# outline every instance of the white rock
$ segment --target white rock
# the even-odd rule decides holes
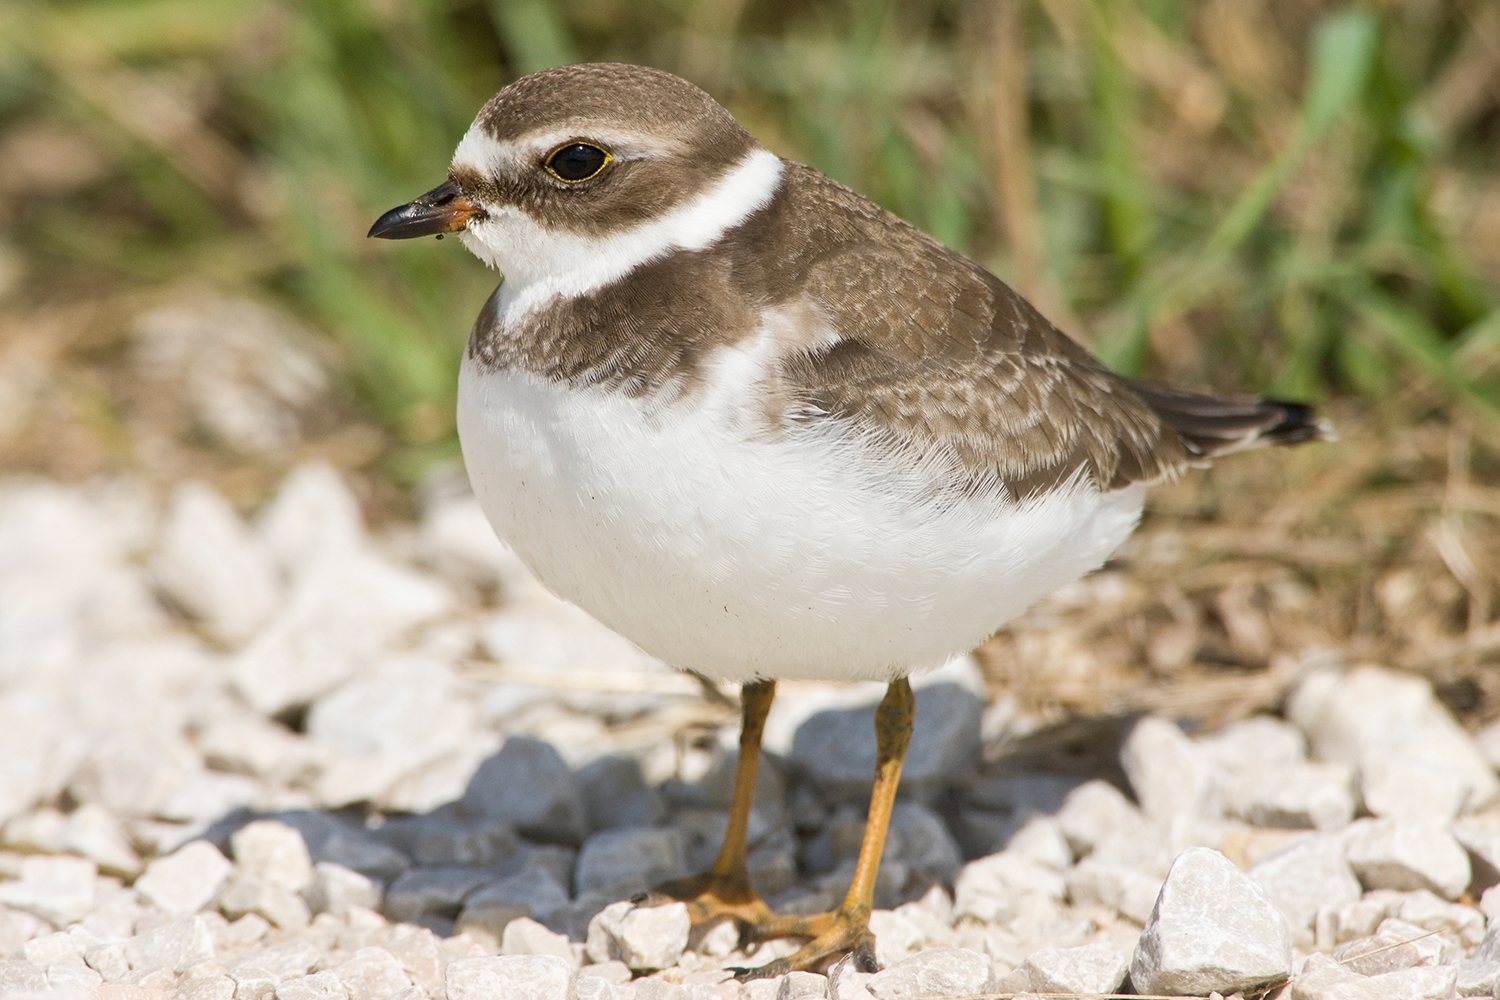
[[[1484,757],[1494,769],[1500,770],[1500,720],[1491,723],[1479,731],[1475,736],[1476,743]]]
[[[235,645],[249,638],[271,616],[281,599],[281,583],[271,554],[260,539],[254,536],[221,494],[203,482],[187,482],[175,489],[151,569],[155,580],[172,601],[202,621],[216,638]]]
[[[1471,894],[1481,895],[1491,887],[1500,883],[1500,830],[1461,821],[1450,826],[1449,831],[1469,853],[1472,872],[1470,887]]]
[[[447,1000],[567,1000],[572,978],[572,967],[560,958],[549,956],[508,956],[467,958],[454,961],[448,967],[446,981]]]
[[[254,966],[238,964],[227,973],[234,984],[233,1000],[269,1000],[274,996],[276,988],[280,981],[275,975]]]
[[[470,492],[462,495],[440,498],[431,504],[424,514],[420,528],[420,542],[423,558],[446,575],[459,577],[485,589],[498,587],[513,600],[540,586],[515,552],[497,537],[477,500]]]
[[[135,881],[135,889],[145,901],[163,912],[184,915],[197,912],[216,896],[234,867],[209,841],[195,840],[185,844],[164,858],[158,858],[145,868],[145,874]]]
[[[1487,920],[1496,920],[1500,915],[1500,886],[1492,886],[1483,893],[1479,902],[1479,908]]]
[[[505,926],[500,951],[506,955],[553,955],[562,958],[572,964],[577,964],[570,940],[564,935],[554,933],[541,924],[527,917],[521,917],[510,922]]]
[[[875,1000],[869,991],[867,985],[874,974],[858,971],[853,964],[852,956],[846,956],[835,963],[828,973],[827,996],[830,1000]]]
[[[52,928],[47,922],[30,913],[0,905],[0,955],[9,955],[19,952],[27,941],[51,932]]]
[[[254,776],[279,785],[291,784],[308,776],[320,766],[326,756],[326,749],[254,712],[238,707],[236,703],[202,721],[198,727],[198,747],[208,765],[219,770]]]
[[[379,911],[383,898],[383,885],[361,873],[332,862],[319,862],[314,867],[313,880],[302,893],[313,914],[327,912],[341,917],[347,914],[351,905]]]
[[[934,996],[955,995],[961,996],[986,992],[992,976],[992,961],[987,955],[964,948],[934,948],[922,952],[870,977],[863,985],[878,1000],[909,1000]]]
[[[1351,972],[1336,961],[1325,955],[1315,953],[1309,957],[1303,970],[1292,979],[1289,992],[1291,1000],[1397,1000],[1388,996],[1369,979]]]
[[[600,977],[580,973],[573,983],[572,1000],[617,1000],[618,994],[616,985]]]
[[[195,916],[158,927],[129,939],[124,945],[127,960],[133,970],[166,968],[179,973],[214,958],[215,952],[210,922],[202,916]]]
[[[357,501],[337,472],[325,463],[307,463],[294,470],[283,482],[277,495],[258,517],[257,532],[269,547],[285,572],[294,577],[323,559],[357,550],[364,543],[364,525]]]
[[[196,770],[183,775],[172,792],[154,812],[159,818],[179,822],[205,825],[238,809],[251,807],[266,797],[261,784],[248,776]]]
[[[1370,983],[1392,1000],[1455,1000],[1458,994],[1456,990],[1457,974],[1453,966],[1406,969],[1370,977]]]
[[[1466,950],[1480,944],[1485,936],[1486,923],[1483,914],[1469,906],[1445,901],[1425,889],[1401,894],[1401,898],[1395,902],[1390,915],[1430,931],[1441,931],[1452,942]]]
[[[618,959],[637,971],[666,968],[674,964],[686,948],[691,925],[685,904],[678,903],[649,907],[638,907],[626,901],[607,906],[591,920],[588,930],[587,953],[595,963]]]
[[[277,820],[258,820],[245,825],[235,832],[230,839],[231,851],[242,874],[294,891],[300,891],[313,880],[313,867],[308,848],[301,832]]]
[[[79,802],[96,803],[121,816],[159,815],[188,772],[190,763],[189,751],[173,733],[116,732],[104,734],[91,746],[68,783],[68,794]]]
[[[996,992],[1070,993],[1098,994],[1117,992],[1129,969],[1129,962],[1122,954],[1102,944],[1091,944],[1068,948],[1046,947],[1030,953],[1019,967],[999,979],[995,987]]]
[[[1456,962],[1452,967],[1455,973],[1455,990],[1459,996],[1467,997],[1474,996],[1492,997],[1500,986],[1500,960],[1470,957]]]
[[[919,952],[927,942],[927,937],[922,928],[905,914],[893,911],[876,909],[870,913],[869,928],[875,939],[876,961],[881,968],[889,967]]]
[[[1382,922],[1375,935],[1347,942],[1334,950],[1334,957],[1351,971],[1361,975],[1373,976],[1400,969],[1443,964],[1459,957],[1460,951],[1419,927],[1396,918],[1388,918]]]
[[[575,874],[575,890],[578,894],[596,892],[609,897],[620,898],[649,889],[665,881],[686,874],[686,850],[682,834],[678,829],[642,827],[602,831],[587,839],[580,853]]]
[[[349,995],[349,991],[337,974],[330,969],[308,976],[297,977],[278,984],[275,990],[276,1000],[345,1000]]]
[[[1226,993],[1274,982],[1290,975],[1292,939],[1286,917],[1268,897],[1264,889],[1217,852],[1204,848],[1190,848],[1175,859],[1131,962],[1131,980],[1136,989],[1150,993],[1205,994],[1212,990]]]
[[[97,867],[94,862],[84,859],[64,857],[31,856],[23,859],[20,866],[20,877],[17,881],[0,882],[0,904],[31,913],[57,926],[63,926],[81,919],[94,908],[95,900],[95,882]]]
[[[1124,834],[1145,835],[1146,825],[1140,810],[1113,785],[1095,778],[1070,791],[1056,817],[1061,830],[1076,856],[1086,855],[1108,837]]]
[[[1214,792],[1223,779],[1208,756],[1200,751],[1175,724],[1160,718],[1146,716],[1136,724],[1122,746],[1120,760],[1145,816],[1155,823],[1170,823],[1175,817],[1195,817],[1214,813]]]
[[[92,860],[105,872],[130,878],[140,874],[142,863],[120,821],[112,812],[96,804],[82,804],[69,816],[63,834],[62,848]]]
[[[1044,866],[1063,873],[1075,860],[1069,842],[1062,832],[1061,825],[1056,818],[1048,816],[1032,816],[1023,823],[1010,838],[1004,849],[1009,853],[1031,859]],[[950,877],[940,881],[951,881]]]
[[[1388,819],[1359,822],[1351,829],[1346,844],[1346,856],[1355,873],[1367,889],[1392,889],[1402,891],[1426,888],[1448,899],[1456,899],[1469,886],[1471,871],[1467,853],[1447,830],[1430,823]]]
[[[1066,873],[1066,884],[1068,896],[1075,906],[1097,905],[1112,909],[1140,924],[1146,924],[1165,878],[1132,865],[1088,856]]]
[[[1341,906],[1361,899],[1361,887],[1345,857],[1344,846],[1335,836],[1311,833],[1249,869],[1249,875],[1263,887],[1269,897],[1284,913],[1294,931],[1309,932],[1320,909]]]
[[[1314,755],[1321,760],[1347,764],[1360,770],[1363,801],[1376,815],[1431,821],[1450,819],[1453,809],[1451,789],[1460,788],[1458,807],[1472,812],[1500,797],[1500,781],[1478,747],[1436,699],[1426,679],[1367,665],[1342,674],[1325,671],[1312,674],[1289,697],[1287,714],[1308,736]]]
[[[229,975],[208,974],[206,975],[190,975],[182,980],[172,995],[174,1000],[234,1000],[237,984]]]
[[[304,939],[294,939],[284,943],[247,952],[236,957],[232,962],[230,973],[238,978],[242,969],[255,969],[272,977],[275,982],[305,975],[320,960],[321,954],[317,946]]]
[[[219,896],[219,907],[231,921],[249,913],[258,914],[279,928],[290,930],[299,930],[309,925],[311,913],[307,903],[298,893],[284,886],[251,875],[237,874],[231,878]]]
[[[333,970],[348,989],[350,1000],[385,1000],[411,985],[410,980],[395,957],[383,948],[375,947],[360,948],[352,957]]]
[[[528,737],[517,736],[509,738],[499,752],[485,761],[474,775],[464,795],[464,806],[471,815],[488,817],[513,824],[518,831],[531,838],[551,842],[580,843],[586,835],[585,810],[572,773],[554,748],[546,742]]]
[[[626,964],[619,961],[612,960],[607,962],[587,964],[580,968],[579,973],[580,977],[586,975],[602,979],[611,984],[622,984],[629,983],[634,975]]]
[[[396,937],[383,946],[400,964],[402,969],[415,985],[431,996],[439,996],[443,987],[443,972],[448,958],[442,947],[442,941],[431,931],[424,927],[402,934],[398,928]]]
[[[461,754],[474,746],[466,773],[456,778],[444,801],[463,793],[463,783],[483,755],[494,751],[494,738],[477,733],[477,712],[462,690],[449,664],[432,656],[387,656],[315,701],[306,719],[307,735],[330,754],[317,786],[320,800],[334,806],[365,800],[389,806],[393,786],[450,755]]]
[[[1340,829],[1348,825],[1354,814],[1353,771],[1348,765],[1300,763],[1261,771],[1249,771],[1231,781],[1225,790],[1226,803],[1231,813],[1256,826],[1267,827],[1310,828],[1328,831]]]
[[[1037,893],[1055,899],[1063,899],[1067,889],[1063,876],[1054,870],[1025,857],[1003,851],[969,863],[960,872],[955,884],[954,910],[956,916],[969,916],[985,922],[1005,922],[1013,915],[1016,898],[1029,893]]]
[[[776,1000],[802,1000],[802,998],[816,998],[823,1000],[828,996],[828,979],[823,975],[805,971],[793,971],[781,977],[776,994]]]
[[[1297,765],[1305,761],[1307,749],[1306,739],[1296,726],[1268,715],[1258,715],[1232,722],[1216,732],[1194,740],[1195,745],[1232,779],[1238,778],[1247,772],[1278,769]]]
[[[452,594],[436,581],[370,553],[360,550],[331,554],[308,567],[295,584],[289,600],[247,646],[231,660],[230,669],[235,688],[256,711],[269,715],[314,699],[344,681],[407,629],[445,613],[452,605]]]
[[[105,981],[114,982],[123,979],[130,971],[128,956],[122,944],[109,944],[90,948],[84,955],[84,959],[90,967],[98,971]],[[229,991],[233,993],[232,983]]]
[[[47,990],[48,986],[45,970],[24,959],[0,959],[0,996],[24,996],[28,994],[44,994]]]

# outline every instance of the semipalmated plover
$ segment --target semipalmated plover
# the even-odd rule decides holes
[[[458,427],[470,479],[491,523],[548,586],[670,665],[745,683],[737,787],[722,853],[709,872],[662,888],[689,903],[697,921],[732,915],[750,937],[808,936],[806,947],[751,974],[772,975],[847,951],[874,967],[868,921],[876,872],[914,713],[908,674],[972,648],[1040,598],[1101,565],[1137,525],[1146,486],[1227,451],[1325,436],[1305,405],[1268,400],[1226,400],[1133,380],[1111,372],[987,270],[821,173],[768,152],[707,94],[672,74],[630,65],[590,64],[547,70],[514,82],[486,104],[458,146],[444,184],[379,218],[369,235],[398,239],[451,232],[504,277],[475,322],[459,378]],[[876,716],[879,762],[857,874],[840,909],[813,917],[774,916],[748,886],[744,839],[762,728],[777,678],[876,679],[890,683]]]

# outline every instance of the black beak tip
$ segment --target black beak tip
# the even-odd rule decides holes
[[[379,217],[369,230],[366,238],[407,239],[431,235],[440,235],[460,230],[477,211],[473,203],[466,199],[458,186],[451,180],[407,203],[396,207]]]
[[[402,238],[405,234],[401,232],[404,223],[408,222],[412,213],[410,203],[393,208],[382,214],[373,224],[367,234],[367,238],[396,239]]]

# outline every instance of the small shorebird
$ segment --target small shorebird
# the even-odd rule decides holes
[[[547,586],[669,664],[742,683],[743,723],[733,804],[722,850],[710,871],[660,888],[688,904],[696,922],[734,917],[748,938],[808,937],[800,951],[745,974],[774,975],[852,950],[863,967],[875,967],[868,922],[875,878],[914,714],[908,674],[972,648],[1044,595],[1100,566],[1137,525],[1146,486],[1230,450],[1319,439],[1326,432],[1303,405],[1269,400],[1227,400],[1133,380],[1108,370],[987,270],[822,174],[765,150],[712,97],[673,75],[627,64],[584,64],[548,70],[515,81],[486,104],[457,148],[445,183],[379,218],[369,235],[393,239],[457,233],[467,248],[504,276],[475,322],[459,378],[458,426],[468,473],[491,523]],[[877,679],[890,684],[876,715],[878,762],[857,870],[842,906],[829,914],[778,917],[753,893],[745,869],[745,838],[762,730],[778,678]]]

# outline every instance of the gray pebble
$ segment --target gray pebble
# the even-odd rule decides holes
[[[671,828],[631,828],[603,831],[589,838],[580,853],[574,877],[575,891],[579,894],[596,893],[619,898],[650,889],[661,882],[687,874],[685,847],[680,832]]]
[[[589,830],[594,832],[608,829],[657,826],[665,817],[665,808],[660,794],[646,782],[639,763],[635,758],[622,755],[604,755],[586,766],[577,773],[577,783],[584,804]]]
[[[959,684],[940,683],[917,690],[914,729],[902,772],[903,793],[927,800],[942,788],[968,778],[977,767],[980,747],[980,718],[983,707],[981,700]],[[789,760],[809,777],[827,795],[846,801],[868,797],[876,761],[874,706],[862,709],[833,709],[817,713],[797,728]]]
[[[398,878],[386,891],[383,913],[394,921],[416,923],[429,916],[456,917],[465,898],[477,889],[496,880],[493,874],[479,869],[452,867],[411,869]]]
[[[566,844],[580,844],[587,834],[586,814],[575,777],[551,744],[529,737],[515,736],[508,739],[499,752],[484,761],[471,779],[463,797],[464,806],[471,815],[488,817],[509,823],[522,834],[533,839]]]

